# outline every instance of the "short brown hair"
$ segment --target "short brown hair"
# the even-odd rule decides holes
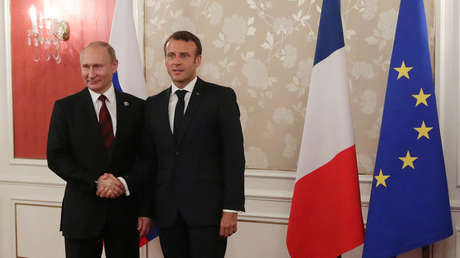
[[[80,51],[80,56],[82,55],[87,48],[94,47],[102,47],[106,48],[107,51],[110,58],[110,60],[112,63],[117,60],[115,51],[113,47],[108,43],[103,41],[93,41],[83,48],[81,52]]]
[[[189,41],[193,41],[196,47],[195,57],[200,56],[202,53],[202,48],[200,40],[197,36],[192,33],[188,31],[176,31],[170,36],[168,38],[165,42],[164,45],[164,52],[166,56],[166,49],[168,42],[172,39],[176,40],[180,40],[188,42]]]

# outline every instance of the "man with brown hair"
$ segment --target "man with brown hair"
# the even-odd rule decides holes
[[[244,211],[244,173],[245,163],[242,130],[239,117],[239,110],[234,91],[230,88],[206,82],[197,77],[196,71],[201,63],[201,44],[199,39],[188,31],[178,31],[171,35],[164,44],[165,64],[172,81],[171,87],[156,95],[149,98],[146,103],[146,109],[142,159],[145,172],[152,180],[152,194],[154,206],[153,221],[159,228],[160,240],[165,258],[176,257],[216,258],[225,256],[227,238],[237,231],[237,211]]]

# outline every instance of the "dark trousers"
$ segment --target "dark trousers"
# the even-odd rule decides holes
[[[159,234],[162,250],[165,258],[223,258],[226,250],[227,238],[219,237],[219,231],[220,227],[218,225],[212,226],[202,226],[196,227],[187,225],[181,215],[179,215],[177,221],[172,227],[164,228],[159,228]]]
[[[78,239],[65,237],[65,248],[66,258],[96,258],[101,257],[103,244],[104,241],[105,254],[107,258],[139,258],[139,237],[137,231],[132,234],[127,234],[123,236],[104,236],[103,238],[89,239]]]

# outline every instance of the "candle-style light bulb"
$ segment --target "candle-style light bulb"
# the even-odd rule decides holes
[[[32,25],[32,30],[34,33],[38,33],[37,22],[37,16],[35,6],[34,8],[33,4],[29,10],[29,13]]]

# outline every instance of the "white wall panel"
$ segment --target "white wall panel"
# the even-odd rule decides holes
[[[251,258],[255,257],[272,258],[278,258],[289,257],[285,243],[287,229],[287,225],[283,224],[246,222],[239,222],[239,231],[229,239],[226,257],[229,258]]]
[[[14,206],[16,233],[17,255],[21,257],[47,258],[52,257],[65,257],[64,240],[59,230],[60,212],[61,210],[60,206],[52,203],[38,202],[30,202],[14,201]]]

